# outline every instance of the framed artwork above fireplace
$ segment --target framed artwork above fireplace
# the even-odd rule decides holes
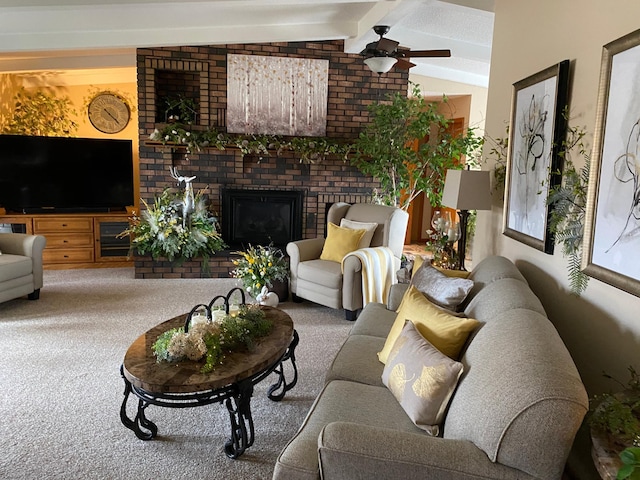
[[[227,133],[260,134],[297,136],[325,136],[326,130],[328,95],[328,79],[329,61],[320,59],[281,57],[272,56],[227,54]]]

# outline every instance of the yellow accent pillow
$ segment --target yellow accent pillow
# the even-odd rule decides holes
[[[469,276],[471,272],[464,270],[457,270],[445,269],[438,267],[433,267],[435,268],[442,273],[448,277],[455,278],[460,278],[467,279]]]
[[[420,255],[416,255],[414,259],[413,267],[412,269],[412,273],[414,273],[421,267],[425,260],[425,258]]]
[[[353,229],[344,227],[340,227],[330,222],[329,221],[327,235],[320,258],[323,260],[329,260],[337,262],[342,262],[343,258],[349,253],[356,250],[363,236],[366,232],[366,229]]]
[[[480,322],[474,319],[456,317],[447,313],[432,303],[419,291],[411,285],[405,294],[397,311],[397,316],[389,333],[382,351],[378,353],[378,357],[381,362],[386,364],[390,351],[401,332],[407,319],[412,321],[421,335],[442,353],[455,360],[459,357],[460,352],[470,333],[479,326]]]

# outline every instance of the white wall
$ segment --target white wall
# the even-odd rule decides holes
[[[510,115],[512,84],[564,59],[571,59],[571,90],[570,97],[571,125],[587,127],[589,145],[592,145],[602,49],[603,45],[637,29],[640,25],[640,3],[636,0],[537,0],[496,0],[491,70],[488,94],[486,132],[494,138],[504,136],[506,123]],[[548,255],[502,235],[502,203],[495,198],[492,212],[479,212],[477,234],[474,246],[474,262],[490,254],[501,254],[516,262],[537,294],[573,356],[590,395],[617,388],[615,384],[601,376],[604,371],[625,382],[629,379],[627,368],[630,364],[640,370],[640,299],[592,278],[586,291],[579,299],[569,293],[565,262],[557,245],[555,255]],[[573,157],[577,168],[582,167],[581,159]]]

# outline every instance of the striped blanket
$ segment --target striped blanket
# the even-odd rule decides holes
[[[371,247],[361,249],[351,252],[344,257],[342,264],[344,270],[344,260],[350,256],[356,256],[361,260],[362,266],[362,278],[363,306],[370,302],[386,303],[390,287],[394,283],[396,278],[394,273],[394,257],[392,251],[387,247]]]

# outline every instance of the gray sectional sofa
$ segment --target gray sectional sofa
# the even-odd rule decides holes
[[[324,386],[298,432],[278,456],[273,479],[423,479],[560,479],[576,433],[588,409],[588,398],[575,364],[554,327],[547,318],[543,307],[515,265],[503,256],[487,257],[475,267],[469,278],[475,282],[473,288],[460,308],[466,316],[483,322],[469,339],[460,359],[465,369],[452,398],[438,437],[430,436],[415,426],[381,379],[384,366],[377,358],[396,316],[395,312],[407,284],[394,284],[387,306],[373,303],[365,307],[333,362]]]
[[[6,301],[27,295],[30,300],[38,299],[40,290],[43,285],[43,250],[46,244],[45,236],[14,233],[0,233],[0,302]]]

